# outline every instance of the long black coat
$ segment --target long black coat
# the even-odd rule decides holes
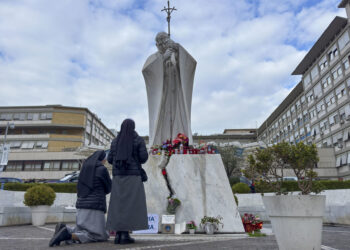
[[[112,169],[113,176],[122,175],[141,175],[140,171],[142,167],[141,164],[144,164],[148,159],[148,154],[147,149],[144,141],[135,131],[133,139],[133,147],[132,156],[130,160],[128,162],[127,166],[122,166],[116,161],[115,160],[116,153],[117,146],[116,148],[117,138],[115,138],[112,142],[110,151],[107,158],[109,163],[113,165],[113,171]]]
[[[77,200],[76,204],[76,208],[81,209],[90,209],[104,211],[102,212],[106,213],[106,195],[110,193],[111,192],[112,182],[107,169],[107,168],[102,164],[98,166],[96,166],[93,189],[90,194],[84,197],[78,197]]]

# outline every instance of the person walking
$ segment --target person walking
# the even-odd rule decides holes
[[[69,227],[62,223],[57,223],[54,235],[50,241],[49,246],[59,245],[63,241],[67,241],[72,240],[81,243],[107,241],[109,237],[108,231],[106,229],[105,212],[106,214],[106,195],[111,192],[112,181],[107,169],[104,165],[106,162],[106,153],[103,151],[96,151],[84,161],[82,168],[79,175],[77,187],[77,196],[76,209],[77,207],[76,223],[76,227]]]
[[[143,183],[147,178],[141,164],[144,164],[148,159],[148,153],[143,139],[139,136],[135,130],[135,122],[130,119],[125,119],[122,124],[120,131],[117,137],[113,139],[108,157],[108,162],[113,165],[113,177],[112,188],[107,219],[107,230],[116,231],[115,244],[126,244],[135,243],[134,239],[129,236],[129,231],[141,230],[148,229],[148,221],[146,201],[146,197]]]

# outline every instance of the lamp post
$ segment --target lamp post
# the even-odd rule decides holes
[[[2,157],[0,159],[1,160],[0,165],[0,173],[2,170],[4,165],[3,164],[2,165],[3,161],[2,159],[4,158],[5,149],[6,141],[9,127],[10,129],[14,129],[15,128],[15,124],[13,123],[7,122],[4,138],[2,148]]]

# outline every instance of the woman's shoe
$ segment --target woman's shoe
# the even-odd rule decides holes
[[[121,232],[116,232],[116,235],[114,240],[114,244],[120,244],[120,238]]]
[[[132,238],[130,236],[128,231],[124,231],[120,232],[120,243],[118,244],[131,244],[135,242],[136,241]]]
[[[55,245],[59,246],[61,241],[70,240],[72,239],[72,236],[68,231],[66,227],[64,227],[56,233],[52,238],[49,243],[49,247],[53,247]]]

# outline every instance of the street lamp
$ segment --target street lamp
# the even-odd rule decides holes
[[[4,160],[2,160],[6,157],[7,160],[7,154],[5,157],[4,153],[5,155],[5,149],[6,141],[9,127],[10,129],[14,129],[15,128],[15,124],[13,123],[7,122],[4,138],[2,148],[2,154],[0,160],[0,172],[2,171],[2,167],[5,165],[2,164]]]

